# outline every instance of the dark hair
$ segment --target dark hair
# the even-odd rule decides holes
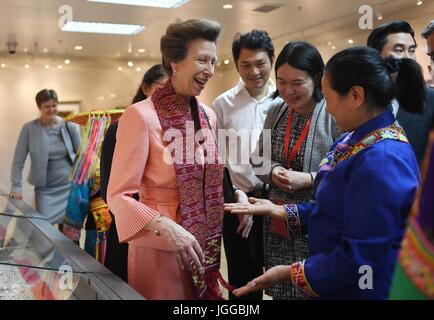
[[[266,31],[253,29],[252,31],[244,34],[238,33],[234,36],[234,39],[232,45],[232,51],[233,57],[235,64],[237,64],[240,54],[242,48],[253,50],[257,50],[266,51],[271,63],[274,58],[274,47],[271,39]]]
[[[353,86],[362,86],[365,92],[365,99],[368,106],[374,109],[378,109],[385,110],[390,104],[392,99],[396,97],[401,107],[408,112],[417,113],[421,113],[423,109],[425,97],[425,85],[421,68],[416,61],[409,59],[400,59],[388,58],[384,61],[377,50],[367,47],[355,47],[339,52],[330,59],[325,68],[325,72],[330,79],[331,87],[341,95],[346,95]],[[397,78],[395,84],[389,74],[398,72]]]
[[[277,71],[283,64],[287,63],[292,67],[307,72],[313,81],[315,88],[313,93],[313,97],[316,102],[319,102],[323,97],[321,85],[321,80],[324,69],[324,63],[321,55],[317,49],[312,45],[306,42],[300,41],[291,41],[285,45],[276,60],[275,67],[276,79],[277,77]],[[279,93],[277,89],[273,97],[277,97]]]
[[[166,30],[166,34],[161,37],[160,48],[162,55],[162,60],[163,68],[170,77],[173,71],[170,63],[182,61],[187,56],[188,50],[188,44],[195,39],[204,39],[212,42],[216,42],[221,32],[221,26],[217,22],[205,19],[193,19],[183,22],[178,22],[170,24]]]
[[[35,98],[37,106],[40,107],[42,103],[47,102],[45,101],[54,100],[57,104],[58,102],[58,97],[56,91],[55,91],[51,89],[43,89],[37,93]]]
[[[142,86],[143,85],[150,87],[154,82],[163,78],[165,74],[161,64],[156,64],[146,71],[140,86],[139,87],[136,94],[133,99],[132,104],[136,103],[143,100],[147,99],[147,96],[143,93]]]
[[[428,38],[434,31],[434,20],[431,20],[431,21],[426,27],[422,33],[423,34],[421,34],[423,38],[428,39]]]
[[[415,43],[417,42],[414,37],[415,33],[411,26],[408,22],[401,20],[394,20],[394,21],[381,25],[373,30],[368,36],[367,45],[368,46],[375,49],[381,53],[382,49],[387,43],[387,39],[388,35],[392,34],[401,33],[407,33],[411,35]]]

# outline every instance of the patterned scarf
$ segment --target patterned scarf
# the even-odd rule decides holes
[[[219,271],[222,230],[224,197],[223,192],[223,166],[219,157],[217,146],[211,136],[204,136],[204,147],[205,164],[197,163],[195,151],[201,147],[194,137],[194,130],[188,130],[187,123],[193,124],[193,119],[189,103],[189,97],[176,94],[170,79],[164,87],[154,93],[151,98],[153,102],[164,134],[169,130],[178,130],[182,135],[182,147],[178,144],[171,153],[176,174],[180,203],[181,225],[197,239],[205,255],[204,273],[200,274],[197,270],[192,271],[192,278],[198,294],[199,299],[205,300],[214,299],[223,299],[219,286],[219,280],[225,287],[229,286],[223,279]],[[201,129],[209,129],[207,115],[196,99],[197,112]],[[181,162],[178,157],[181,149],[182,153]],[[191,149],[194,142],[194,150]]]

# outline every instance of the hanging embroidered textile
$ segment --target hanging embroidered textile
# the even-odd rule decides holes
[[[95,257],[99,262],[103,263],[105,258],[106,238],[106,234],[111,223],[111,218],[107,204],[103,200],[100,194],[100,174],[99,169],[101,149],[102,143],[106,132],[112,121],[118,119],[124,110],[112,110],[108,111],[95,111],[84,113],[69,117],[66,120],[85,126],[82,141],[72,173],[72,183],[67,205],[63,232],[72,240],[78,244],[81,234],[81,230],[84,226],[86,230],[85,250],[91,255]]]

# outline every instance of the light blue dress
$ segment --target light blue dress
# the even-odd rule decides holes
[[[42,187],[35,186],[35,193],[36,209],[52,224],[62,223],[65,213],[70,186],[69,175],[71,171],[72,167],[65,144],[61,135],[61,127],[45,128],[47,134],[49,139],[49,154],[47,171],[46,186]]]

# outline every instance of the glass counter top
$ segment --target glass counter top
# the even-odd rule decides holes
[[[57,271],[63,266],[70,266],[72,269],[77,270],[73,264],[59,252],[48,238],[41,232],[27,219],[23,217],[17,217],[0,214],[0,264],[16,265],[49,269]]]
[[[20,216],[24,216],[20,210],[15,206],[13,205],[11,201],[9,201],[9,197],[4,195],[0,195],[0,213],[3,214],[13,215]]]

